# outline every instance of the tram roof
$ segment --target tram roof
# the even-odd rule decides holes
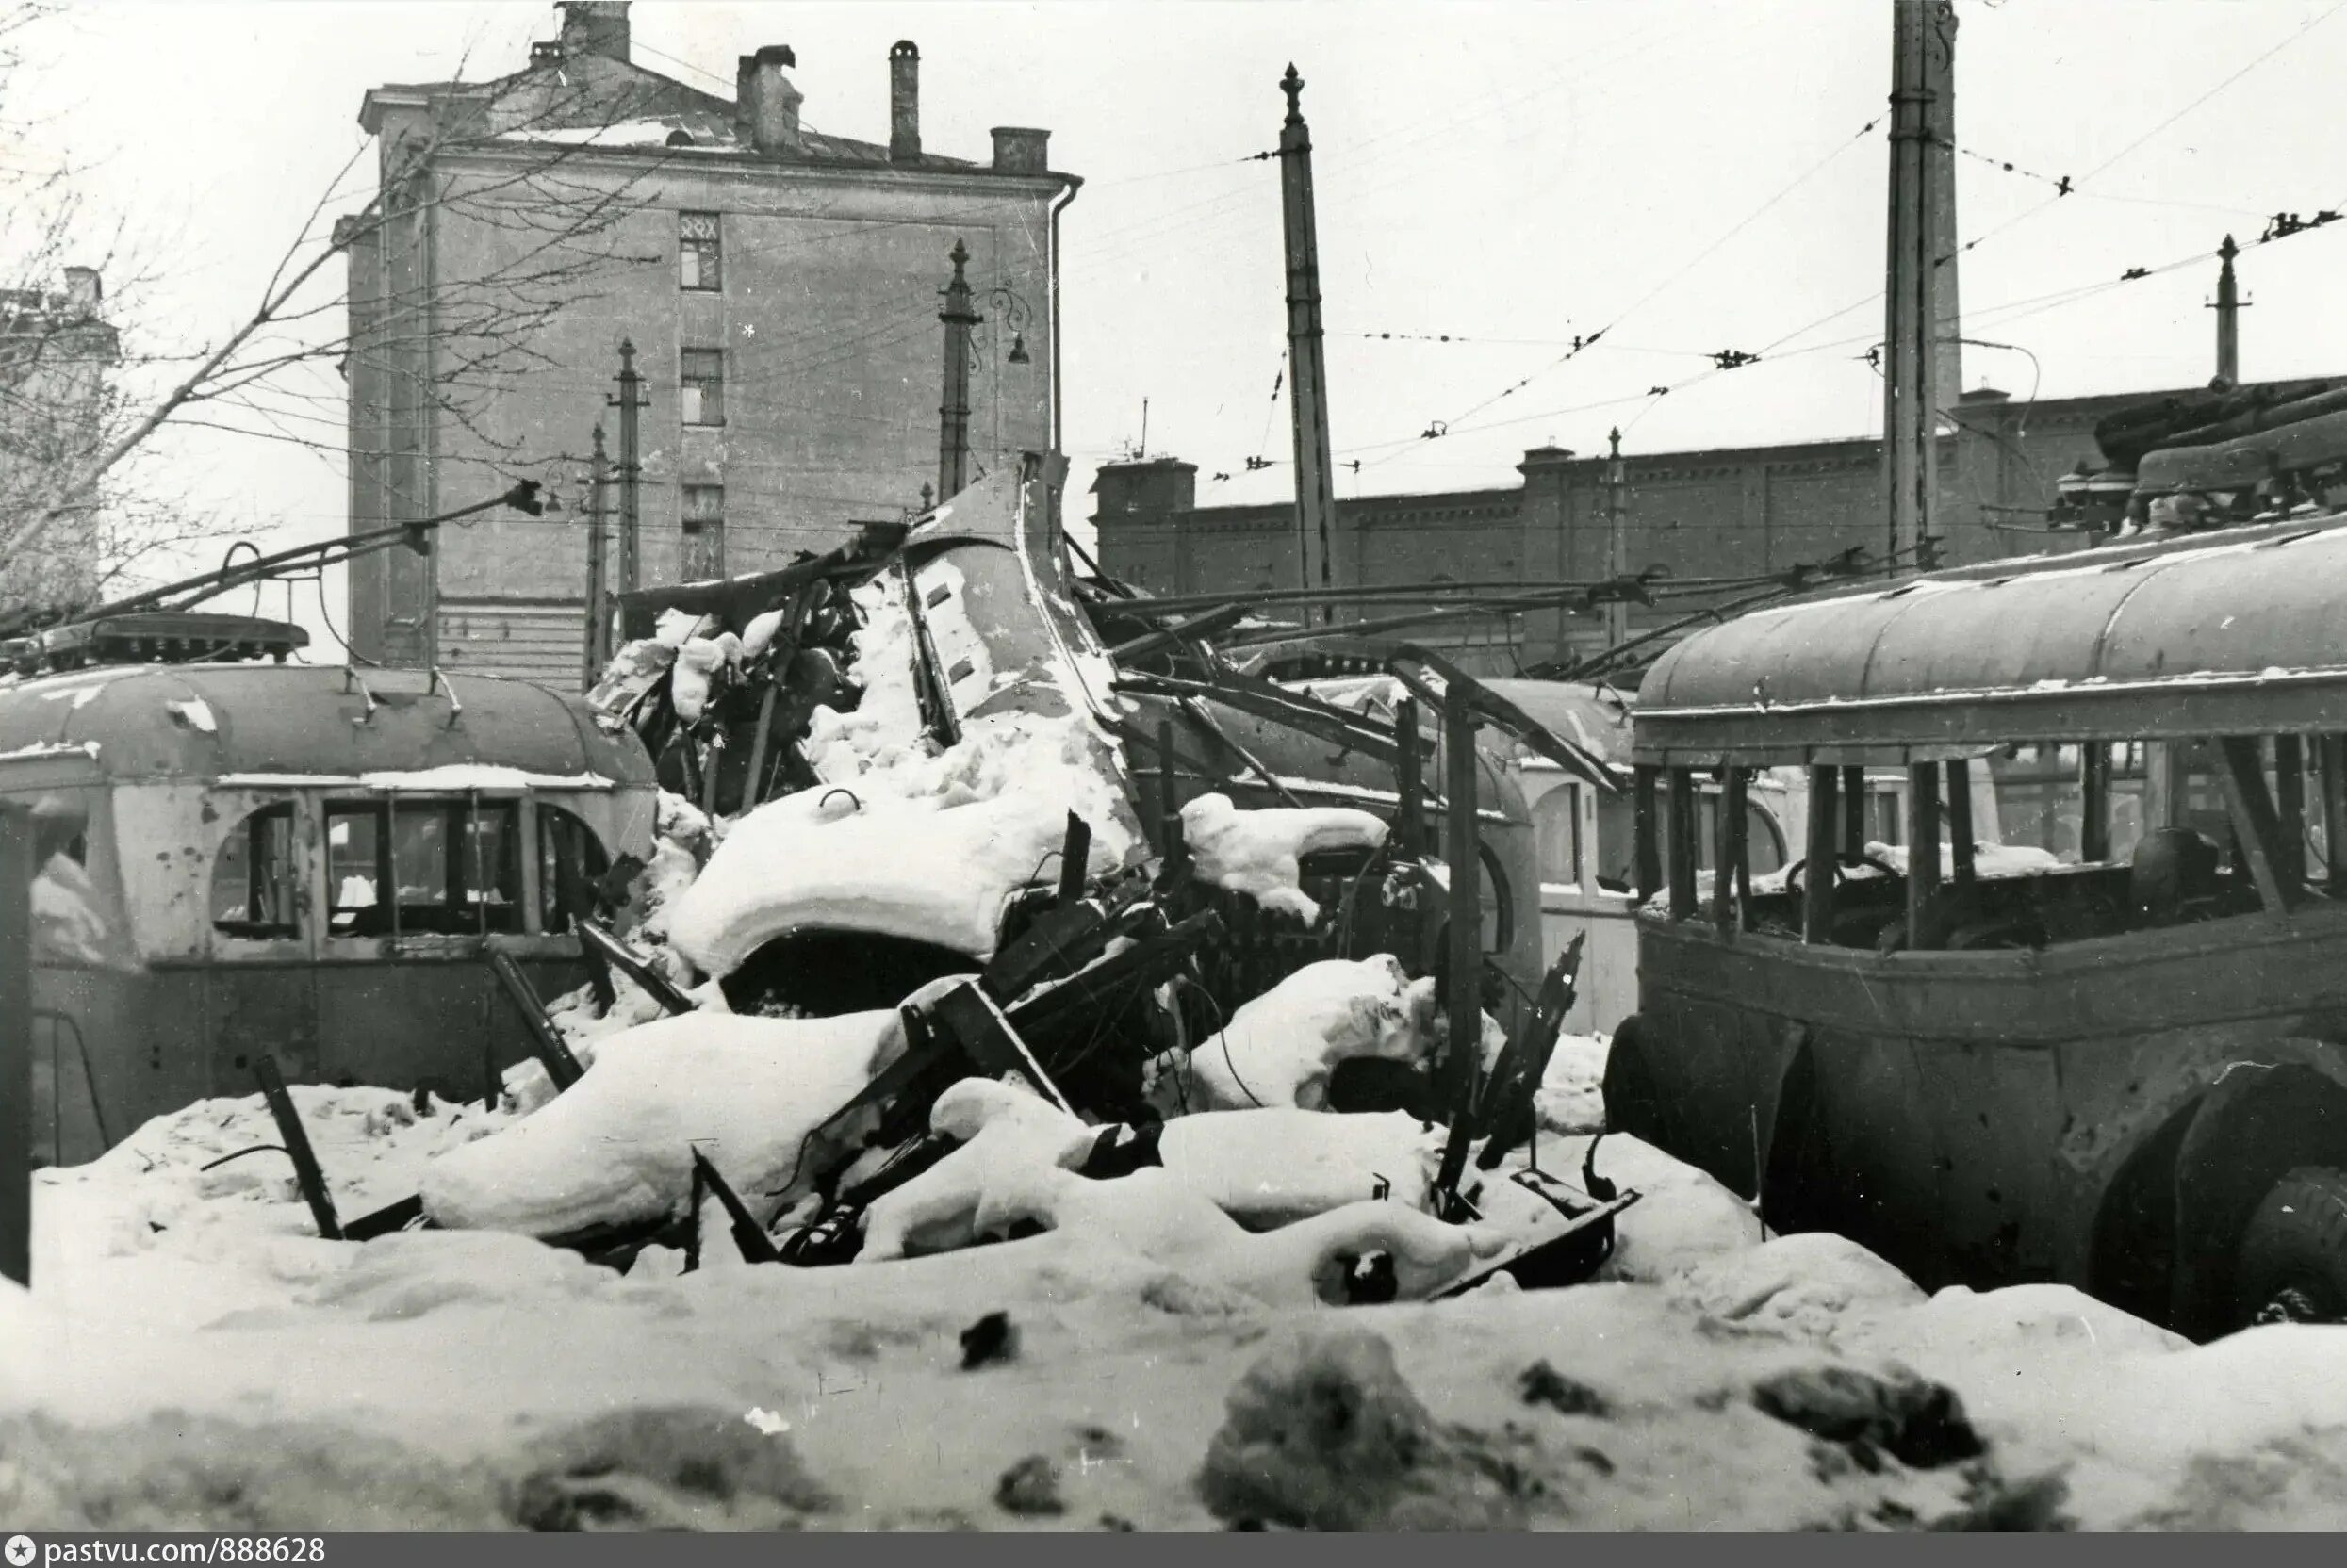
[[[1634,730],[1637,760],[1664,764],[1844,762],[1967,755],[2011,741],[2161,738],[2347,728],[2347,517],[2325,516],[2171,542],[1985,564],[1764,608],[1689,637],[1664,655],[1642,682]]]
[[[469,779],[485,789],[504,782],[653,785],[654,769],[634,735],[603,733],[583,696],[522,680],[482,675],[437,677],[430,672],[313,665],[233,663],[101,666],[0,686],[0,760],[82,754],[105,778],[201,782],[234,779],[325,782],[369,778],[406,779],[425,788],[435,773],[459,789]]]

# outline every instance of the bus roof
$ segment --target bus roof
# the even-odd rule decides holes
[[[583,696],[521,680],[472,674],[451,679],[423,671],[243,663],[98,667],[0,686],[0,760],[82,753],[107,779],[261,782],[411,781],[408,787],[488,788],[504,784],[652,786],[653,765],[633,733],[604,734]]]
[[[1946,572],[1761,610],[1685,639],[1659,660],[1641,686],[1634,740],[1638,761],[1674,765],[1863,761],[1882,751],[1959,756],[2010,741],[2165,738],[2347,728],[2347,525],[2330,517],[2222,532],[2186,544],[2099,550]]]
[[[1633,702],[1629,694],[1597,683],[1554,681],[1512,678],[1485,678],[1483,684],[1513,703],[1551,732],[1569,740],[1614,770],[1627,770],[1631,764],[1632,715]],[[1503,751],[1515,745],[1502,736],[1485,743]]]

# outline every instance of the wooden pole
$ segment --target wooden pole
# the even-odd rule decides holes
[[[1941,247],[1930,188],[1933,0],[1894,0],[1894,48],[1883,361],[1884,393],[1884,479],[1888,515],[1889,560],[1896,570],[1915,569],[1931,531],[1936,487],[1935,340],[1938,335],[1936,276]]]
[[[1955,759],[1945,763],[1946,800],[1954,879],[1959,884],[1972,883],[1977,876],[1975,830],[1973,818],[1970,766],[1966,760]]]
[[[587,569],[583,652],[583,689],[591,690],[599,680],[612,654],[606,536],[609,478],[603,426],[599,422],[593,430],[588,514]]]
[[[1310,138],[1299,103],[1304,81],[1291,62],[1281,84],[1288,104],[1279,140],[1282,184],[1300,583],[1305,589],[1333,586],[1352,576],[1338,572],[1333,558],[1337,550],[1335,509]],[[1338,613],[1332,606],[1312,612],[1323,624],[1333,623]]]

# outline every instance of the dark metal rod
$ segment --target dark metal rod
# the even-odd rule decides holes
[[[1926,911],[1940,885],[1941,813],[1939,796],[1940,769],[1926,762],[1909,766],[1907,901],[1908,943],[1911,950],[1922,950],[1930,935],[1926,925]]]
[[[1424,802],[1418,701],[1407,694],[1397,700],[1393,719],[1396,754],[1397,807],[1394,849],[1404,859],[1419,859],[1424,841]]]
[[[1446,810],[1445,860],[1448,874],[1446,980],[1449,1046],[1444,1067],[1446,1082],[1443,1099],[1453,1119],[1437,1177],[1436,1191],[1453,1195],[1464,1166],[1481,1051],[1480,858],[1475,738],[1476,723],[1469,694],[1454,685],[1447,692],[1443,716]]]
[[[1976,841],[1969,760],[1954,758],[1945,763],[1947,820],[1955,882],[1967,885],[1977,879]]]
[[[320,1236],[330,1241],[345,1239],[320,1168],[273,1056],[262,1054],[254,1061],[254,1071],[296,1171],[297,1180],[312,1213]]]
[[[548,1016],[545,1006],[533,987],[509,953],[493,946],[487,952],[488,962],[502,988],[520,1013],[533,1040],[534,1052],[558,1091],[566,1089],[583,1076],[583,1070]]]

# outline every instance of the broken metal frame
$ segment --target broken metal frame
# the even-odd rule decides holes
[[[534,1053],[559,1093],[579,1081],[584,1070],[553,1023],[531,982],[509,953],[492,943],[486,948],[486,960],[501,988],[519,1012],[533,1040]]]
[[[583,952],[594,962],[599,962],[619,970],[648,993],[670,1016],[679,1016],[698,1010],[698,1004],[638,952],[593,918],[576,914],[572,923],[581,939]]]
[[[346,1239],[322,1172],[273,1055],[263,1054],[254,1061],[254,1071],[268,1107],[279,1130],[285,1149],[294,1167],[297,1180],[322,1239],[334,1241]]]

